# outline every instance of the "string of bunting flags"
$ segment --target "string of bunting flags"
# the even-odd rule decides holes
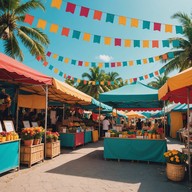
[[[157,62],[161,60],[165,61],[168,59],[172,59],[176,56],[174,56],[174,52],[169,52],[162,55],[146,58],[134,60],[126,61],[107,62],[95,62],[85,61],[73,59],[59,55],[59,54],[51,52],[52,51],[47,51],[46,56],[48,57],[52,57],[53,59],[57,59],[58,61],[63,62],[66,64],[69,64],[78,66],[83,67],[97,67],[101,68],[120,67],[124,67],[138,65],[152,63]]]
[[[150,30],[152,27],[152,30],[156,31],[160,31],[164,30],[164,32],[168,33],[172,33],[175,31],[176,34],[183,34],[183,30],[182,26],[175,25],[149,21],[136,18],[132,18],[115,14],[104,12],[100,10],[98,10],[92,9],[84,6],[78,5],[70,2],[66,2],[64,0],[64,3],[66,3],[65,10],[65,12],[70,12],[68,13],[74,14],[79,10],[79,16],[81,16],[87,18],[91,18],[94,20],[100,21],[103,20],[107,23],[113,23],[116,21],[117,21],[119,25],[126,26],[129,24],[130,27],[138,28],[139,27],[142,29],[146,29]],[[52,0],[51,4],[51,8],[52,7],[59,9],[61,8],[63,0]],[[77,8],[78,6],[79,8],[78,10]],[[94,13],[89,13],[92,12]]]
[[[48,67],[48,69],[52,71],[56,74],[57,74],[65,79],[73,80],[76,83],[81,83],[81,82],[86,85],[86,84],[97,85],[114,85],[115,82],[113,81],[90,81],[82,79],[77,78],[67,74],[55,67],[51,64],[50,64],[46,61],[44,61],[43,64],[43,66]],[[161,69],[154,72],[149,73],[139,77],[136,77],[124,80],[123,82],[127,84],[148,79],[153,77],[158,76],[164,73],[165,70],[163,66]],[[38,62],[39,61],[41,61],[41,57],[37,57]]]
[[[166,47],[170,47],[172,45],[173,48],[177,48],[181,45],[180,44],[179,40],[175,39],[171,41],[167,40],[142,40],[124,39],[119,37],[115,37],[103,36],[80,31],[65,27],[60,27],[59,25],[55,24],[49,24],[50,26],[49,31],[52,33],[56,33],[59,31],[62,36],[66,37],[70,37],[78,40],[82,39],[83,41],[96,43],[99,44],[103,43],[104,45],[111,46],[116,46],[129,48],[132,47],[137,48],[135,47],[141,48],[139,47],[146,48],[159,48],[160,46],[164,48]],[[41,19],[37,19],[37,24],[36,27],[45,30],[46,27],[48,22],[45,20]],[[26,14],[24,20],[24,22],[29,24],[32,25],[34,21],[34,19],[36,19],[33,15]]]

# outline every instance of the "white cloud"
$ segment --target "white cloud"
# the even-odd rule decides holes
[[[96,57],[97,58],[105,62],[109,62],[113,60],[113,57],[108,55],[102,54]]]

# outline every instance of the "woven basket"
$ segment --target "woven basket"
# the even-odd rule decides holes
[[[169,163],[167,163],[166,171],[168,179],[172,180],[173,181],[182,181],[184,179],[185,173],[185,165],[177,165]]]

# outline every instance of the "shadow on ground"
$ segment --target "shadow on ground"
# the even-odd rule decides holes
[[[116,182],[136,184],[140,183],[140,187],[139,191],[153,192],[172,191],[176,192],[183,191],[188,191],[188,185],[186,179],[182,182],[172,182],[166,179],[165,166],[166,165],[162,164],[153,163],[147,164],[147,162],[142,162],[122,161],[118,162],[114,160],[103,160],[103,150],[99,150],[95,148],[94,151],[80,158],[71,161],[48,171],[48,173],[51,173],[65,175],[83,177],[97,179],[114,181]],[[73,151],[67,150],[67,153],[75,153],[79,151]]]

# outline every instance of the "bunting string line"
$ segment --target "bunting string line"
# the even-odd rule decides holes
[[[47,57],[51,57],[54,59],[64,63],[78,66],[83,67],[93,67],[106,68],[121,67],[125,67],[144,64],[153,63],[157,62],[161,60],[166,62],[166,60],[171,59],[172,59],[175,57],[174,52],[170,52],[160,55],[152,57],[140,59],[125,61],[104,62],[94,62],[78,60],[67,57],[62,56],[56,53],[50,52],[52,51],[47,51],[46,55]]]
[[[75,82],[73,83],[81,83],[81,82],[86,85],[86,84],[97,85],[114,85],[115,82],[114,81],[90,81],[82,79],[77,78],[67,74],[55,67],[51,64],[50,64],[46,61],[44,61],[43,64],[43,66],[48,67],[48,69],[52,71],[56,74],[65,79],[71,80]],[[122,81],[116,81],[117,83],[121,83],[122,82],[126,83],[126,84],[144,80],[158,76],[164,73],[165,71],[164,67],[161,68],[161,69],[139,77],[137,77],[126,79]],[[36,59],[39,61],[41,61],[41,58],[39,57]]]
[[[70,37],[74,39],[81,40],[81,39],[86,42],[90,42],[98,44],[102,43],[107,46],[116,46],[129,48],[132,47],[137,48],[135,47],[142,48],[159,48],[160,46],[164,48],[168,48],[172,45],[173,48],[177,48],[181,45],[178,39],[175,39],[171,41],[167,40],[141,40],[125,39],[118,37],[103,36],[80,31],[65,27],[62,27],[57,24],[49,24],[49,31],[52,33],[58,33],[60,30],[60,34],[65,37]],[[37,19],[37,23],[36,27],[45,30],[46,27],[48,22],[45,20],[41,19]],[[32,25],[34,21],[37,18],[32,15],[26,14],[25,17],[24,22],[29,24]]]
[[[64,3],[66,3],[65,9],[65,13],[66,12],[73,14],[78,11],[76,8],[79,7],[79,16],[87,18],[91,18],[94,20],[107,22],[105,23],[111,23],[118,22],[119,25],[126,26],[128,25],[133,28],[138,28],[156,31],[162,32],[163,31],[167,33],[171,33],[175,32],[177,34],[183,34],[183,27],[178,25],[168,24],[156,22],[134,18],[119,15],[105,12],[100,10],[97,10],[83,6],[69,2],[66,2],[64,0]],[[52,0],[51,5],[51,7],[55,8],[60,9],[62,5],[62,0]],[[92,14],[89,13],[92,12]]]

